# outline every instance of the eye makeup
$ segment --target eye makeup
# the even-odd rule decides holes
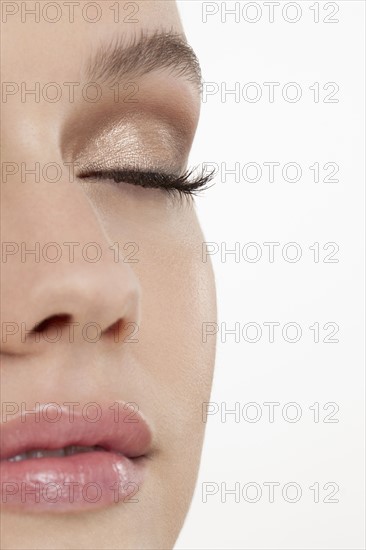
[[[159,189],[171,195],[188,196],[196,195],[200,191],[207,189],[209,183],[213,177],[213,173],[204,174],[203,171],[194,177],[194,170],[189,170],[178,176],[171,174],[156,172],[147,172],[136,170],[132,170],[112,169],[114,170],[89,171],[79,174],[79,179],[99,181],[100,180],[113,182],[117,184],[123,183],[151,189]]]
[[[197,116],[196,106],[188,91],[176,86],[153,81],[154,86],[148,87],[144,85],[145,92],[140,94],[140,101],[133,105],[124,105],[122,110],[115,105],[111,105],[89,111],[81,111],[79,121],[68,127],[64,138],[63,156],[76,164],[76,175],[78,179],[87,182],[97,181],[111,183],[118,185],[128,184],[147,189],[159,189],[171,195],[188,196],[193,195],[206,188],[212,178],[211,174],[186,169]]]
[[[82,127],[72,128],[67,136],[63,157],[78,165],[80,173],[85,168],[96,170],[110,170],[122,165],[125,169],[134,169],[138,166],[139,170],[172,173],[181,173],[185,168],[187,162],[191,141],[190,137],[162,116],[158,117],[140,111],[139,113],[130,113],[121,117],[96,117],[92,120],[86,121]]]
[[[102,129],[94,127],[86,140],[81,142],[78,149],[72,143],[75,161],[78,167],[76,174],[79,179],[86,181],[104,181],[117,184],[128,184],[151,189],[159,189],[168,193],[183,196],[193,195],[205,189],[212,178],[212,174],[200,173],[196,170],[186,170],[190,142],[184,132],[179,132],[171,122],[162,116],[144,116],[140,113],[134,113],[116,122],[113,118]]]

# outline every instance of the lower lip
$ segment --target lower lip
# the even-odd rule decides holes
[[[64,512],[92,510],[105,507],[122,502],[138,502],[138,493],[142,484],[145,459],[143,457],[131,459],[113,452],[101,451],[92,451],[64,457],[49,457],[28,459],[17,462],[0,461],[1,499],[1,506],[10,509],[19,509],[31,512]]]

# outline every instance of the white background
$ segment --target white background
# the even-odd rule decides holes
[[[281,13],[286,1],[275,8],[273,24],[269,22],[269,8],[260,1],[243,13],[247,2],[239,2],[240,22],[224,11],[235,7],[235,2],[210,2],[210,9],[219,11],[203,22],[204,1],[178,1],[188,40],[199,57],[206,83],[216,83],[217,94],[207,96],[191,158],[192,165],[208,162],[225,163],[229,170],[238,162],[241,170],[250,162],[259,164],[263,174],[257,183],[218,172],[215,186],[196,202],[206,241],[217,244],[218,252],[212,256],[217,282],[219,322],[217,364],[211,401],[217,403],[219,412],[209,417],[200,474],[192,506],[176,549],[363,549],[363,463],[364,380],[363,375],[363,306],[364,102],[364,29],[365,6],[363,1],[299,2],[301,18],[289,24]],[[255,344],[228,334],[224,343],[223,322],[229,329],[255,322],[262,328],[262,336]],[[256,82],[263,95],[256,103],[246,100],[256,94],[253,86],[238,97],[220,94],[224,85],[233,90],[237,81],[241,92],[246,83]],[[299,342],[289,343],[282,337],[282,327],[290,322],[297,323],[303,331]],[[298,182],[286,181],[282,176],[283,165],[296,161],[303,173]],[[282,88],[289,82],[297,82],[303,94],[297,103],[283,99]],[[281,253],[288,242],[296,242],[303,256],[294,263]],[[255,482],[245,497],[228,493],[226,504],[221,483],[229,489]],[[302,415],[298,422],[286,421],[286,403],[295,402]],[[287,502],[296,495],[290,487],[287,501],[282,494],[283,485],[293,482],[303,491],[298,502]],[[338,164],[337,182],[322,181],[331,171],[322,168],[329,161]],[[322,89],[328,82],[336,82],[340,89],[332,98],[339,102],[323,102],[333,88]],[[332,258],[339,262],[323,262],[333,248],[322,250],[325,243],[336,243],[340,249]],[[274,181],[270,183],[264,162],[278,162]],[[218,490],[203,503],[203,484],[209,482]],[[237,263],[233,254],[221,257],[225,244],[228,250],[239,246],[242,253]],[[326,323],[336,323],[340,330],[332,337],[340,342],[323,342],[335,325],[323,328]],[[244,246],[253,241],[263,256],[256,262],[246,260],[257,252]],[[242,413],[239,419],[232,414],[221,417],[222,408],[234,409],[236,401]],[[256,422],[248,422],[248,416],[254,417],[257,411],[244,405],[254,401],[263,416]],[[271,344],[265,322],[279,322]],[[269,249],[263,242],[278,242],[273,262],[269,262]],[[278,402],[273,422],[269,422],[269,408],[263,402]],[[328,482],[340,486],[333,498],[339,502],[323,502],[336,485],[324,487]],[[269,89],[263,82],[277,82],[273,102],[269,102]],[[269,489],[264,482],[277,482],[273,502],[269,502]],[[326,403],[336,403],[340,410],[324,423],[325,416],[333,412],[334,405],[323,411]],[[317,161],[320,167],[320,182],[314,182],[314,170],[308,169]],[[308,488],[318,482],[320,503],[314,502],[314,491]],[[320,323],[319,342],[314,342],[313,323]],[[297,8],[289,6],[284,16],[294,20]],[[314,410],[308,408],[319,402],[319,422],[314,421]],[[312,85],[319,82],[319,101],[315,103]],[[263,490],[258,502],[247,502],[254,498],[257,485]],[[319,243],[319,262],[314,261],[313,243]],[[309,7],[319,4],[319,23],[314,22],[315,12]],[[288,417],[295,417],[295,408],[287,408]],[[286,251],[291,260],[296,250],[291,247]],[[255,332],[248,331],[246,340],[255,338]],[[295,88],[288,88],[288,97],[294,97]],[[327,15],[339,23],[325,23]],[[259,16],[257,23],[245,21]],[[294,332],[288,331],[288,339],[294,338]],[[295,178],[290,169],[287,179]],[[334,5],[340,8],[333,16]],[[256,175],[249,170],[249,179]]]

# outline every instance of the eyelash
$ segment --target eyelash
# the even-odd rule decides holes
[[[125,183],[130,184],[144,188],[155,189],[159,189],[168,194],[182,198],[185,196],[190,198],[207,189],[212,186],[208,185],[214,177],[214,171],[204,175],[202,170],[200,174],[193,176],[195,169],[188,170],[179,176],[157,172],[147,172],[135,170],[122,170],[115,169],[111,170],[91,170],[88,172],[81,173],[78,177],[82,179],[107,180],[111,180],[117,183]]]

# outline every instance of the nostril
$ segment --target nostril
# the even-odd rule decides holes
[[[103,333],[107,336],[113,337],[115,341],[119,341],[119,336],[125,326],[125,321],[121,318],[120,318],[111,325],[106,329],[105,329]]]
[[[48,317],[34,327],[33,330],[34,333],[41,333],[46,331],[51,328],[59,328],[71,323],[71,316],[67,314],[59,314]]]

